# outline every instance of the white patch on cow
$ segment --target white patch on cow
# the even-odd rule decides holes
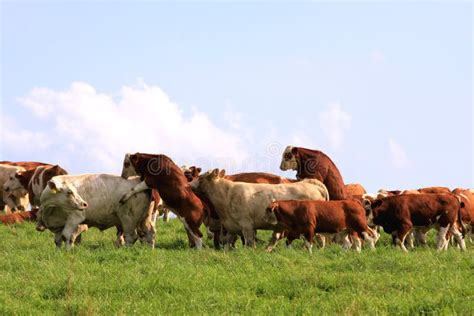
[[[43,176],[46,169],[44,166],[41,166],[36,168],[34,173],[29,182],[28,186],[33,193],[34,193],[35,197],[39,198],[41,194],[45,187],[44,178]]]
[[[191,236],[193,239],[195,243],[196,249],[201,250],[203,245],[202,238],[199,238],[201,237],[195,235],[190,228],[184,217],[177,216],[179,219],[183,224],[186,230]]]
[[[353,248],[354,248],[356,252],[360,253],[361,251],[362,246],[360,238],[358,236],[354,236],[352,237],[353,241]]]
[[[453,235],[453,236],[461,250],[464,251],[466,250],[466,247],[464,239],[461,232],[458,229],[455,225],[453,225],[450,230]]]
[[[366,232],[362,232],[362,236],[363,236],[365,243],[366,241],[370,249],[375,249],[375,243],[374,238],[373,238]]]
[[[449,243],[446,237],[446,235],[450,228],[449,225],[446,227],[440,227],[438,231],[437,238],[437,250],[440,251],[444,250],[445,248],[447,251],[447,246]]]

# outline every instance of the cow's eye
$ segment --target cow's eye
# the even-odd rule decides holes
[[[68,190],[67,193],[68,195],[72,195],[74,193],[70,190]]]

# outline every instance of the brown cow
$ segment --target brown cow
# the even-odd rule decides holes
[[[144,180],[121,198],[121,204],[135,194],[150,188],[157,189],[166,206],[173,210],[184,224],[191,247],[202,248],[202,234],[199,229],[205,217],[204,207],[202,201],[195,195],[181,169],[168,157],[164,155],[157,155],[151,154],[138,153],[134,154],[127,154],[124,161],[122,177],[127,178],[135,174],[141,176]]]
[[[21,223],[25,221],[35,221],[36,219],[36,214],[38,211],[38,209],[33,209],[30,211],[23,211],[5,215],[0,215],[0,222],[6,225],[16,224]]]
[[[289,170],[297,170],[296,178],[300,180],[309,178],[316,179],[324,183],[329,192],[330,200],[344,200],[348,198],[342,176],[334,163],[327,155],[320,151],[297,147],[288,146],[283,153],[280,169],[284,171]]]
[[[314,234],[337,234],[341,236],[342,240],[346,240],[344,247],[349,249],[350,245],[346,236],[350,236],[354,242],[354,247],[358,253],[361,249],[361,239],[367,240],[371,248],[374,249],[374,234],[368,226],[364,208],[360,202],[354,200],[334,201],[314,201],[284,200],[282,201],[273,201],[266,211],[264,220],[273,225],[278,225],[288,232],[287,244],[291,244],[292,241],[302,235],[305,237],[305,243],[307,248],[311,252]]]
[[[456,196],[452,194],[424,194],[412,195],[399,195],[391,196],[376,200],[372,202],[366,200],[364,205],[368,211],[373,224],[378,225],[383,227],[385,232],[392,234],[395,245],[399,246],[403,251],[407,251],[404,243],[405,239],[415,226],[425,228],[435,227],[438,229],[437,248],[439,250],[447,249],[448,244],[446,236],[449,230],[454,235],[462,250],[465,250],[465,244],[462,235],[458,230],[456,222],[460,219],[462,210],[465,206],[463,202],[460,202]]]
[[[451,191],[449,188],[445,187],[427,187],[425,188],[421,188],[417,190],[421,193],[443,194],[441,193],[451,193]]]
[[[350,196],[361,196],[367,194],[367,192],[363,186],[361,184],[357,183],[353,183],[345,185],[346,193]]]

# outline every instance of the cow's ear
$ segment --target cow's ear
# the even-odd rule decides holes
[[[295,157],[298,153],[298,148],[296,147],[292,147],[291,152]]]
[[[217,178],[219,175],[219,169],[215,168],[217,169],[214,169],[211,173],[212,178]]]
[[[220,170],[219,174],[219,178],[224,178],[225,177],[225,173],[226,173],[225,169],[221,169],[223,170]]]
[[[130,155],[129,160],[134,166],[138,163],[138,153]]]
[[[51,193],[55,194],[55,192],[56,194],[58,190],[59,192],[59,187],[57,185],[54,181],[50,180],[51,181],[47,181],[49,182],[47,183]]]
[[[201,173],[202,169],[198,167],[199,168],[196,168],[197,175],[199,175]]]

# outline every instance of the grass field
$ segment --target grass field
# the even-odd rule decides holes
[[[112,243],[115,237],[114,229],[103,232],[93,229],[85,233],[82,245],[69,252],[56,250],[51,232],[37,233],[31,223],[10,227],[0,226],[0,315],[21,314],[69,314],[79,315],[102,314],[296,314],[451,314],[474,315],[474,246],[470,244],[466,253],[451,248],[447,253],[438,253],[433,249],[418,249],[408,254],[391,248],[386,234],[374,253],[364,248],[361,254],[343,251],[337,246],[330,246],[324,250],[317,250],[311,255],[304,250],[301,242],[295,242],[294,249],[287,249],[281,243],[272,255],[265,252],[263,243],[255,250],[240,248],[229,253],[207,249],[198,252],[187,248],[184,230],[179,222],[173,220],[169,223],[158,222],[157,249],[153,250],[139,244],[129,249],[115,249]],[[259,231],[259,238],[266,239],[270,235]]]

